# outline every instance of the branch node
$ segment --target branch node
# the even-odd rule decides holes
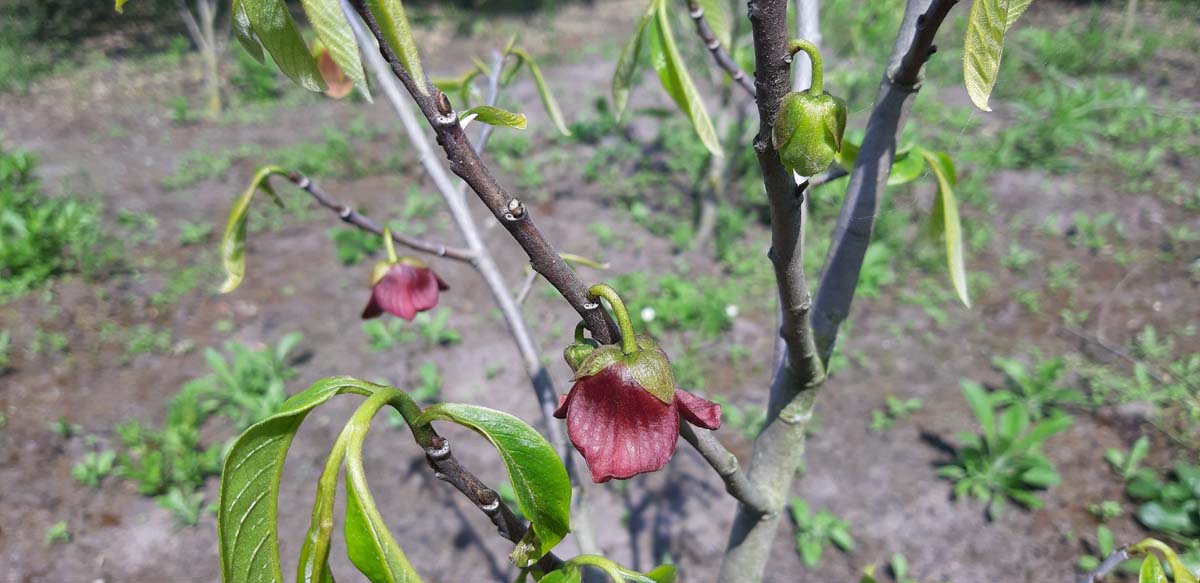
[[[434,447],[427,450],[426,453],[431,459],[439,461],[447,458],[451,455],[450,444],[449,440],[440,437],[432,443]],[[439,446],[438,439],[441,442]]]
[[[460,123],[454,112],[450,111],[449,113],[441,115],[432,116],[434,123],[440,126],[450,126]],[[439,140],[442,140],[439,135]]]
[[[500,505],[500,500],[496,493],[489,489],[481,489],[476,492],[476,495],[479,501],[479,508],[486,513],[491,514],[497,511]]]
[[[702,18],[704,14],[704,9],[697,4],[690,12],[689,10],[689,16],[694,19],[698,20]]]
[[[343,220],[347,220],[352,216],[353,210],[348,206],[342,206],[337,212],[338,216]]]
[[[439,471],[435,471],[434,474],[435,478],[449,483],[451,481],[448,475],[444,473]]]
[[[594,303],[586,302],[582,304],[582,307],[587,310],[594,310],[598,308],[599,308],[600,304],[598,303]]]
[[[526,214],[526,210],[523,204],[518,199],[514,198],[508,201],[507,208],[510,214],[516,219],[522,218]]]
[[[439,90],[436,90],[436,104],[439,112],[443,115],[449,115],[454,112],[448,97],[445,93]]]

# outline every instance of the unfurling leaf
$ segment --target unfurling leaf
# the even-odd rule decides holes
[[[255,194],[261,189],[273,198],[278,205],[283,204],[271,187],[268,180],[270,176],[285,173],[283,169],[273,166],[266,166],[258,170],[248,187],[236,201],[230,212],[220,249],[223,264],[226,274],[226,280],[220,290],[221,294],[231,292],[239,286],[245,274],[245,244],[249,206]]]
[[[571,486],[565,467],[552,446],[534,429],[514,416],[488,408],[461,404],[440,404],[428,408],[413,424],[419,426],[434,420],[445,420],[470,428],[488,439],[500,453],[523,515],[529,519],[540,544],[536,557],[545,556],[569,531],[569,511],[571,496]]]
[[[408,399],[404,393],[393,389],[383,389],[375,394],[356,411],[347,428],[354,427],[350,431],[345,458],[346,466],[347,503],[344,529],[349,557],[354,565],[372,583],[419,583],[421,580],[392,536],[377,508],[368,487],[362,462],[362,447],[372,418],[388,402],[397,399]]]
[[[370,102],[371,99],[360,57],[358,46],[352,30],[341,8],[339,0],[301,0],[306,15],[320,42],[326,50],[328,56],[344,76],[357,87]],[[334,87],[328,74],[333,72],[327,63],[323,65],[318,55],[318,68],[329,87],[328,93],[344,96],[349,90],[342,87]]]
[[[918,149],[921,155],[932,169],[938,184],[938,192],[932,215],[933,227],[941,232],[945,240],[947,265],[952,283],[960,300],[969,308],[970,302],[966,275],[961,223],[953,190],[956,185],[956,177],[954,165],[949,156],[943,152],[933,152],[923,149]]]
[[[470,109],[461,113],[460,116],[464,121],[469,117],[482,123],[494,126],[512,128],[520,130],[526,129],[527,125],[526,117],[522,114],[510,112],[500,108],[492,106],[482,105]]]
[[[670,28],[669,17],[664,0],[656,0],[655,20],[650,24],[650,39],[652,63],[664,88],[679,108],[690,120],[699,138],[709,152],[716,156],[722,156],[723,152],[714,128],[696,88],[684,65],[684,61],[678,50]]]
[[[509,53],[518,58],[520,62],[525,64],[533,78],[547,114],[558,131],[565,136],[570,136],[571,132],[567,127],[559,106],[551,93],[542,73],[536,63],[525,51],[518,49],[510,49]]]
[[[401,0],[367,0],[368,7],[377,20],[387,42],[396,53],[405,69],[414,80],[420,92],[424,95],[429,95],[427,84],[415,40],[412,35],[410,26]]]
[[[264,581],[283,583],[278,545],[277,504],[280,479],[287,451],[301,423],[311,410],[338,394],[348,392],[370,395],[383,387],[348,377],[334,377],[321,380],[285,401],[279,412],[250,427],[235,440],[226,458],[221,476],[217,521],[222,579],[224,583],[244,583]]]
[[[325,90],[325,86],[310,50],[283,0],[241,0],[240,5],[251,29],[258,40],[269,51],[280,70],[296,83],[309,90],[317,92]],[[234,29],[238,30],[238,16],[235,9],[234,20]]]
[[[1007,31],[1011,0],[975,0],[969,13],[964,46],[963,66],[965,87],[973,103],[981,110],[991,111],[988,101],[996,80],[1004,47],[1004,38]]]
[[[620,119],[626,107],[630,91],[640,58],[642,41],[647,28],[654,20],[659,0],[651,0],[646,11],[640,19],[633,35],[623,48],[614,73],[612,84],[613,110],[616,117]]]

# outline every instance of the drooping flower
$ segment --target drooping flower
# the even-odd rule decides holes
[[[773,121],[772,142],[785,168],[801,176],[813,176],[828,169],[837,154],[842,153],[843,137],[847,121],[847,107],[844,101],[823,91],[822,68],[820,56],[816,46],[804,39],[790,42],[789,50],[792,55],[805,50],[812,62],[812,80],[810,89],[790,93],[785,96]]]
[[[374,268],[371,279],[371,295],[369,301],[362,314],[363,319],[375,318],[386,312],[410,321],[420,312],[435,308],[438,302],[439,292],[449,290],[449,286],[423,262],[412,257],[396,257],[389,230],[384,235],[389,256],[387,260],[378,262]]]
[[[595,483],[605,482],[613,478],[623,479],[660,469],[672,458],[678,440],[680,416],[691,424],[708,429],[720,428],[721,406],[678,388],[665,352],[646,337],[635,337],[627,313],[618,296],[607,286],[598,285],[589,290],[589,295],[604,297],[613,305],[623,336],[621,346],[607,345],[593,349],[580,361],[572,362],[571,353],[579,354],[580,338],[567,350],[568,362],[575,371],[575,385],[561,399],[555,417],[566,419],[570,441],[585,458]]]

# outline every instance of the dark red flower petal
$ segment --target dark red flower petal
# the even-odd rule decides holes
[[[372,301],[377,303],[382,310],[409,321],[419,312],[434,308],[437,304],[439,291],[444,285],[431,270],[404,264],[396,264],[391,267],[383,278],[374,285],[372,291]]]
[[[639,386],[624,373],[626,368],[618,365],[610,367],[595,375],[579,380],[572,389],[566,402],[568,434],[572,442],[584,457],[596,483],[605,482],[612,478],[623,479],[662,468],[673,455],[678,437],[678,412],[674,404],[665,404]]]
[[[568,408],[573,391],[559,396],[559,402],[558,407],[554,413],[555,418],[566,419]]]
[[[704,399],[682,389],[676,388],[675,395],[675,401],[681,415],[691,424],[711,430],[717,430],[721,424],[721,405]]]
[[[372,294],[367,305],[362,314],[362,319],[370,319],[375,318],[383,314],[383,311],[376,300],[374,292],[372,290]]]

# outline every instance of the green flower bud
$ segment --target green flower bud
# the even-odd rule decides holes
[[[581,363],[594,351],[599,347],[599,342],[589,338],[569,345],[564,349],[563,355],[564,359],[570,367],[573,372],[577,371]]]
[[[772,142],[786,168],[802,176],[811,176],[821,173],[830,167],[836,154],[840,152],[847,119],[847,108],[844,100],[820,91],[807,90],[800,92],[793,92],[785,96],[774,123],[772,134]]]

